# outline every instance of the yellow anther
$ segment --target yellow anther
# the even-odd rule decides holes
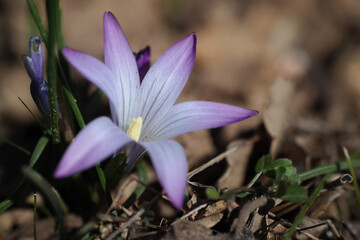
[[[139,139],[141,132],[142,128],[142,124],[143,122],[141,117],[136,118],[135,120],[135,118],[131,120],[131,122],[129,128],[127,132],[127,135],[133,139],[137,142]]]

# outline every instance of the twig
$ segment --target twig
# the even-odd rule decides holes
[[[118,229],[114,231],[111,235],[106,238],[106,240],[111,240],[120,234],[124,229],[128,227],[138,219],[136,218],[138,218],[145,213],[146,209],[152,205],[158,198],[159,197],[156,197],[152,199],[146,206],[142,208],[137,212],[123,225]]]
[[[236,151],[237,150],[241,147],[246,145],[250,143],[248,142],[244,142],[246,143],[243,143],[236,145],[235,146],[220,154],[206,163],[188,173],[188,181],[195,175],[201,172],[205,169],[219,162],[229,155]],[[253,141],[257,140],[257,138],[256,137],[251,140]]]
[[[208,206],[208,204],[206,203],[204,204],[203,204],[197,207],[181,217],[182,218],[179,218],[172,223],[171,224],[171,225],[175,225],[176,224],[180,221],[183,220],[197,211],[204,208]]]
[[[273,218],[273,219],[277,221],[276,223],[275,221],[271,224],[270,228],[273,229],[276,225],[280,224],[284,226],[285,227],[291,227],[292,225],[291,223],[279,217],[273,213],[272,212],[268,212],[268,215]],[[298,228],[295,230],[299,231],[306,236],[311,239],[315,240],[319,240],[320,239],[316,237],[309,233],[303,231],[310,229],[327,224],[327,222],[324,222],[310,227],[304,228]]]

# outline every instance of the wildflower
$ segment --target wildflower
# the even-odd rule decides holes
[[[43,78],[43,59],[41,43],[41,37],[31,37],[29,41],[29,46],[30,56],[22,56],[24,62],[25,68],[28,74],[31,79],[30,90],[32,97],[35,103],[41,112],[46,115],[50,116],[49,108],[48,93],[48,88],[47,84]],[[57,104],[58,112],[60,112],[60,106],[58,102]]]
[[[240,121],[257,114],[257,111],[242,108],[223,104],[203,101],[193,101],[185,102],[174,105],[189,76],[194,64],[196,48],[196,33],[191,34],[178,42],[165,52],[149,70],[140,85],[139,74],[136,61],[126,38],[117,20],[110,12],[105,12],[104,17],[104,54],[105,64],[91,56],[79,51],[68,48],[63,48],[63,54],[73,67],[79,71],[83,76],[96,85],[108,96],[112,115],[112,121],[106,117],[99,117],[88,124],[76,137],[63,156],[55,172],[56,177],[66,177],[89,168],[110,156],[126,145],[130,151],[127,159],[128,169],[132,167],[140,155],[145,151],[149,155],[160,183],[174,206],[179,210],[182,206],[186,187],[188,170],[185,152],[179,143],[169,139],[184,133],[196,130],[214,128]]]

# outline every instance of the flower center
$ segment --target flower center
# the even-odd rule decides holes
[[[126,134],[137,142],[139,139],[141,133],[142,125],[143,121],[141,117],[136,118],[132,119],[128,130]]]

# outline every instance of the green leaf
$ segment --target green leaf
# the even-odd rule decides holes
[[[272,165],[275,167],[291,167],[292,165],[292,161],[288,159],[282,158],[274,160]]]
[[[278,190],[276,194],[276,197],[283,199],[284,201],[301,202],[305,201],[307,197],[307,190],[304,188],[298,185],[288,185],[288,183],[286,182],[280,182],[278,185]]]
[[[212,187],[210,187],[206,189],[206,193],[208,198],[214,200],[218,200],[220,196],[219,192],[214,188]]]
[[[244,198],[250,195],[250,192],[242,192],[244,193],[240,193],[236,196],[239,198]]]
[[[261,172],[265,169],[271,164],[272,160],[272,159],[271,155],[266,155],[264,156],[258,160],[257,165],[256,163],[255,169],[256,173],[260,173]]]

